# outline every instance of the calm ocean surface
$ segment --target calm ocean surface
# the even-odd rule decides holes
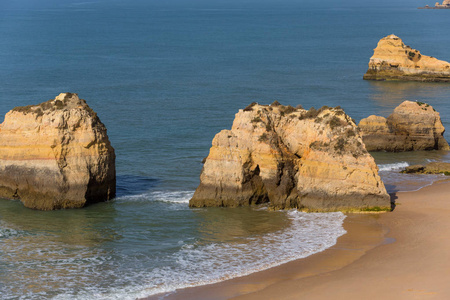
[[[345,217],[342,213],[306,214],[295,212],[272,212],[262,209],[189,209],[187,203],[199,182],[202,160],[208,153],[212,138],[222,129],[230,128],[236,112],[254,101],[267,104],[277,100],[286,105],[301,104],[305,107],[340,106],[357,121],[372,114],[387,115],[405,99],[428,102],[439,111],[445,127],[450,128],[450,84],[363,81],[362,76],[379,39],[392,33],[401,37],[405,43],[427,55],[450,61],[450,35],[444,33],[450,24],[450,10],[419,10],[415,8],[433,2],[408,0],[386,1],[292,1],[258,0],[236,1],[76,0],[42,1],[0,1],[0,116],[16,106],[38,103],[54,98],[61,92],[76,92],[95,110],[106,125],[117,156],[118,196],[114,201],[93,205],[84,209],[43,212],[26,209],[18,201],[0,200],[0,299],[132,299],[178,288],[214,282],[246,274],[311,254],[329,247],[345,232],[341,226]],[[414,190],[441,178],[397,174],[399,169],[410,164],[439,160],[450,161],[449,153],[435,151],[427,153],[375,154],[381,174],[389,191]]]

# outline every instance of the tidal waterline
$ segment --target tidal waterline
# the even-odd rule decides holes
[[[372,114],[387,116],[403,100],[416,100],[429,103],[440,113],[445,127],[450,125],[448,99],[450,85],[433,83],[371,82],[361,80],[378,39],[393,33],[420,52],[449,61],[450,38],[435,29],[448,26],[446,11],[420,11],[407,0],[364,3],[356,1],[245,1],[115,1],[19,1],[0,3],[0,31],[3,41],[0,45],[0,116],[15,106],[38,103],[53,98],[61,92],[76,92],[95,110],[107,127],[109,136],[117,154],[118,198],[110,202],[93,205],[81,210],[42,212],[25,209],[18,201],[0,200],[0,293],[6,298],[132,298],[191,284],[197,284],[224,279],[216,274],[236,276],[317,251],[332,244],[342,232],[342,214],[302,214],[294,212],[270,212],[263,209],[189,209],[187,203],[199,182],[202,160],[208,153],[212,138],[220,130],[231,127],[235,112],[254,101],[267,105],[275,100],[287,105],[301,104],[305,107],[340,106],[357,121]],[[439,178],[418,176],[413,178],[397,173],[403,166],[435,160],[449,161],[446,153],[429,152],[409,154],[374,154],[382,177],[389,191],[415,189]],[[229,258],[236,258],[235,264],[228,263]]]

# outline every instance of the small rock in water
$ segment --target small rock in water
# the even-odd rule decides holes
[[[450,63],[429,56],[423,55],[418,51],[404,44],[398,36],[392,34],[383,38],[379,41],[377,46],[374,50],[374,55],[370,58],[369,67],[363,78],[367,80],[394,80],[419,81],[450,82]]]
[[[388,118],[373,115],[361,120],[358,126],[360,129],[367,151],[381,151],[396,152],[426,150],[450,150],[449,146],[443,135],[445,130],[441,120],[440,115],[433,107],[426,103],[409,101],[403,101]]]

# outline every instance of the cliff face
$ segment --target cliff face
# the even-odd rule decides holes
[[[367,151],[386,151],[393,152],[422,150],[448,150],[449,146],[443,136],[445,129],[442,124],[439,113],[434,110],[432,106],[421,102],[403,101],[387,119],[383,117],[373,115],[360,121],[359,126]]]
[[[101,122],[94,111],[88,106],[84,100],[80,100],[76,94],[64,93],[54,99],[35,106],[17,107],[6,114],[4,122],[0,126],[0,197],[20,199],[26,207],[43,210],[47,210],[63,208],[78,208],[90,203],[112,199],[115,195],[115,153],[108,139],[105,126]]]
[[[450,81],[450,63],[429,56],[423,55],[417,50],[405,45],[399,37],[392,34],[383,38],[379,41],[377,46],[374,50],[374,55],[370,58],[369,67],[363,78],[367,80],[401,80],[424,81]]]
[[[190,202],[190,207],[219,206],[246,206],[270,201],[270,206],[277,209],[290,208],[298,208],[313,211],[358,210],[369,210],[375,207],[390,210],[390,199],[380,178],[373,158],[367,152],[354,122],[339,108],[323,108],[317,111],[282,106],[275,103],[270,106],[266,106],[254,104],[237,113],[231,130],[223,130],[215,136],[208,156],[205,161],[200,178],[201,182]]]

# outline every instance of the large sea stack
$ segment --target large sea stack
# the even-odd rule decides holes
[[[390,210],[390,199],[380,178],[373,158],[366,150],[354,121],[344,113],[343,109],[323,107],[319,110],[295,108],[274,103],[269,106],[259,105],[254,103],[236,114],[231,130],[223,130],[215,136],[208,156],[205,161],[200,178],[200,184],[189,203],[191,207],[222,206],[234,207],[245,206],[267,202],[274,209],[296,208],[312,211]]]
[[[105,127],[96,114],[83,100],[78,98],[77,94],[63,93],[54,99],[40,104],[15,108],[6,114],[4,121],[0,126],[0,198],[20,199],[26,207],[42,210],[50,210],[64,208],[79,208],[91,203],[112,199],[115,195],[116,184],[115,167],[115,155],[114,150],[109,141]]]
[[[449,150],[449,146],[443,135],[445,130],[440,118],[439,113],[430,105],[422,102],[404,101],[393,112],[388,118],[372,115],[360,121],[359,126],[367,151],[381,151],[396,152],[422,150]]]
[[[400,38],[392,34],[383,38],[379,41],[377,46],[374,50],[374,55],[370,58],[369,67],[363,78],[367,80],[393,80],[416,81],[425,81],[450,82],[450,63],[429,56],[423,55],[418,51],[404,44]]]

